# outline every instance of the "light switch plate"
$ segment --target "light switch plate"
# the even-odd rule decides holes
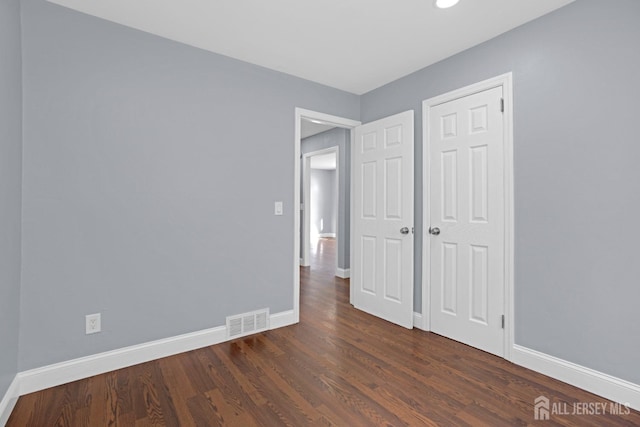
[[[274,204],[274,214],[277,215],[283,215],[283,202],[281,201],[276,201]]]

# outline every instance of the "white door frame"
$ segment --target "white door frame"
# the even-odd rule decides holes
[[[295,112],[294,164],[294,242],[293,265],[293,284],[294,282],[293,302],[294,322],[299,322],[300,306],[300,198],[300,188],[301,184],[300,173],[301,143],[301,121],[303,118],[315,120],[340,127],[352,130],[357,126],[362,122],[296,107]],[[354,144],[354,132],[352,131],[349,150]]]
[[[301,266],[309,266],[310,264],[310,208],[310,178],[311,168],[310,166],[311,158],[315,156],[335,153],[336,159],[336,179],[335,188],[337,200],[336,225],[336,236],[335,240],[337,248],[339,245],[340,227],[338,217],[341,208],[339,198],[340,163],[339,146],[335,146],[303,154],[302,159],[302,191],[303,199],[302,203],[303,211],[302,238],[301,237],[302,253]],[[338,265],[338,250],[336,250],[336,276]]]
[[[504,287],[505,315],[504,358],[511,361],[511,352],[514,342],[514,303],[513,299],[514,279],[514,190],[513,159],[513,103],[512,72],[505,74],[440,95],[422,102],[423,110],[423,199],[422,270],[422,329],[430,331],[430,262],[431,256],[428,229],[431,222],[429,205],[430,197],[430,162],[428,157],[430,149],[429,128],[431,108],[435,106],[493,88],[502,87],[504,100],[504,167],[505,211],[504,274],[505,282]]]

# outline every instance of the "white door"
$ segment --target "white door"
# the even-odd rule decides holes
[[[356,308],[407,328],[413,328],[413,272],[414,162],[413,158],[414,136],[414,114],[412,110],[357,127],[355,131],[355,143],[352,149],[352,172],[353,188],[351,285],[353,290],[353,303]]]
[[[429,146],[427,151],[430,163],[429,200],[430,224],[425,224],[430,242],[430,303],[431,331],[497,355],[504,356],[504,256],[505,210],[504,134],[502,109],[503,87],[497,87],[435,106],[430,108],[428,128]]]

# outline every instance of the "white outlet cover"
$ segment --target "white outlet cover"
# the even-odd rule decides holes
[[[85,329],[86,334],[92,334],[97,333],[101,331],[101,316],[99,312],[94,314],[86,315],[85,318],[86,331]]]
[[[274,204],[274,214],[277,215],[283,215],[283,202],[281,201],[276,201]]]

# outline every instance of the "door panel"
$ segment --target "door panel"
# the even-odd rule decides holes
[[[362,210],[361,215],[364,218],[375,220],[377,216],[376,207],[377,209],[377,185],[376,187],[377,179],[377,165],[375,161],[373,162],[369,162],[361,164],[362,172],[361,177],[362,187],[362,193],[361,195],[362,199],[361,206]]]
[[[385,191],[384,195],[385,199],[384,203],[385,207],[385,219],[390,220],[402,220],[402,184],[402,158],[394,158],[390,159],[385,159]]]
[[[353,174],[353,204],[353,239],[360,244],[353,245],[352,263],[351,284],[354,290],[354,304],[356,308],[408,328],[413,328],[413,194],[414,183],[413,168],[413,111],[409,111],[357,127],[355,131],[355,143],[352,156],[352,170],[359,172]],[[407,235],[400,232],[403,227],[408,229]]]
[[[374,296],[376,295],[376,272],[378,271],[377,267],[376,246],[377,241],[376,236],[369,236],[363,235],[361,238],[362,244],[360,269],[361,273],[361,290]],[[352,279],[352,286],[353,284],[353,277]]]
[[[502,87],[498,87],[435,106],[430,109],[428,126],[430,170],[429,188],[430,196],[429,214],[431,221],[427,226],[440,228],[440,234],[426,236],[430,239],[431,323],[432,331],[498,355],[504,355],[502,320],[504,312],[504,152],[503,117],[500,106]]]
[[[385,298],[397,303],[402,303],[402,273],[401,269],[402,265],[402,256],[403,242],[399,239],[387,239],[385,241],[385,249],[384,254],[386,270],[385,271]]]
[[[457,258],[458,246],[454,243],[442,243],[440,252],[442,259],[442,271],[440,277],[441,295],[442,303],[441,308],[442,312],[448,313],[453,315],[457,315],[457,290],[458,286],[457,277]]]
[[[450,151],[441,153],[441,204],[442,208],[440,221],[444,222],[455,222],[457,219],[458,206],[457,187],[457,151]]]

